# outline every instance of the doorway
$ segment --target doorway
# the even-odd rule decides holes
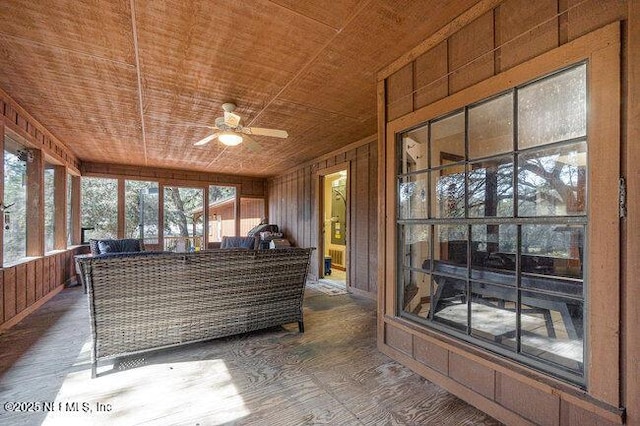
[[[328,174],[321,176],[321,235],[320,242],[321,248],[320,277],[329,282],[343,287],[347,287],[348,265],[348,252],[347,248],[348,240],[349,207],[348,196],[348,168],[339,169],[330,170]]]

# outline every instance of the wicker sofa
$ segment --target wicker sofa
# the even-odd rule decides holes
[[[262,250],[224,249],[190,253],[125,253],[96,256],[78,260],[88,289],[93,344],[92,355],[92,377],[96,377],[98,360],[134,354],[151,350],[221,337],[294,322],[298,323],[300,333],[304,331],[302,301],[312,248],[292,248],[288,249]]]

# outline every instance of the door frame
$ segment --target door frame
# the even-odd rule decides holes
[[[346,287],[348,288],[350,284],[349,274],[351,270],[350,266],[351,236],[351,198],[350,194],[351,178],[351,162],[347,161],[316,171],[317,176],[315,180],[316,192],[316,208],[318,220],[317,222],[318,248],[317,252],[318,260],[318,278],[324,278],[324,250],[325,246],[324,239],[324,200],[325,176],[346,170],[347,174],[346,197],[347,201],[346,206],[346,220],[347,226],[345,238],[346,242],[345,257]]]

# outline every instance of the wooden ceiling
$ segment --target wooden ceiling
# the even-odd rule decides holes
[[[477,2],[473,0],[421,1],[411,0],[220,0],[216,1],[158,0],[4,0],[0,2],[0,86],[84,161],[173,168],[268,177],[277,175],[297,165],[376,133],[376,73]],[[215,141],[201,148],[192,145],[211,131],[193,124],[211,125],[222,112],[221,104],[230,101],[235,102],[247,125],[288,130],[288,140],[254,136],[263,149],[257,153],[244,144],[227,148]]]

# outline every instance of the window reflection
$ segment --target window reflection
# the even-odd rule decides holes
[[[465,117],[463,112],[462,112],[434,121],[431,125],[431,167],[436,167],[445,164],[465,159]],[[451,160],[452,156],[455,160]]]
[[[432,216],[438,218],[465,218],[465,165],[456,165],[458,166],[446,167],[432,173],[432,182],[434,194],[432,195],[433,205]]]
[[[399,209],[399,218],[404,219],[424,219],[428,218],[428,196],[427,192],[428,182],[428,173],[423,173],[414,175],[406,176],[400,179],[398,191]]]
[[[417,318],[442,330],[454,330],[466,340],[491,347],[526,364],[548,366],[550,370],[572,381],[583,382],[585,285],[584,247],[587,223],[587,165],[585,64],[575,67],[433,121],[403,136],[398,146],[403,152],[398,165],[399,239],[398,253],[400,314],[408,318]],[[517,121],[518,144],[514,144],[514,125]],[[421,159],[428,144],[429,162]]]
[[[586,186],[586,141],[559,147],[536,150],[520,155],[518,169],[518,212],[520,216],[558,216],[585,214]]]
[[[475,163],[471,164],[468,179],[469,217],[509,217],[513,215],[513,156],[506,156],[498,158]]]
[[[401,169],[403,173],[408,173],[419,170],[426,169],[428,166],[428,152],[427,148],[428,144],[428,125],[407,133],[402,136],[401,143],[401,153],[400,157],[401,161]]]

